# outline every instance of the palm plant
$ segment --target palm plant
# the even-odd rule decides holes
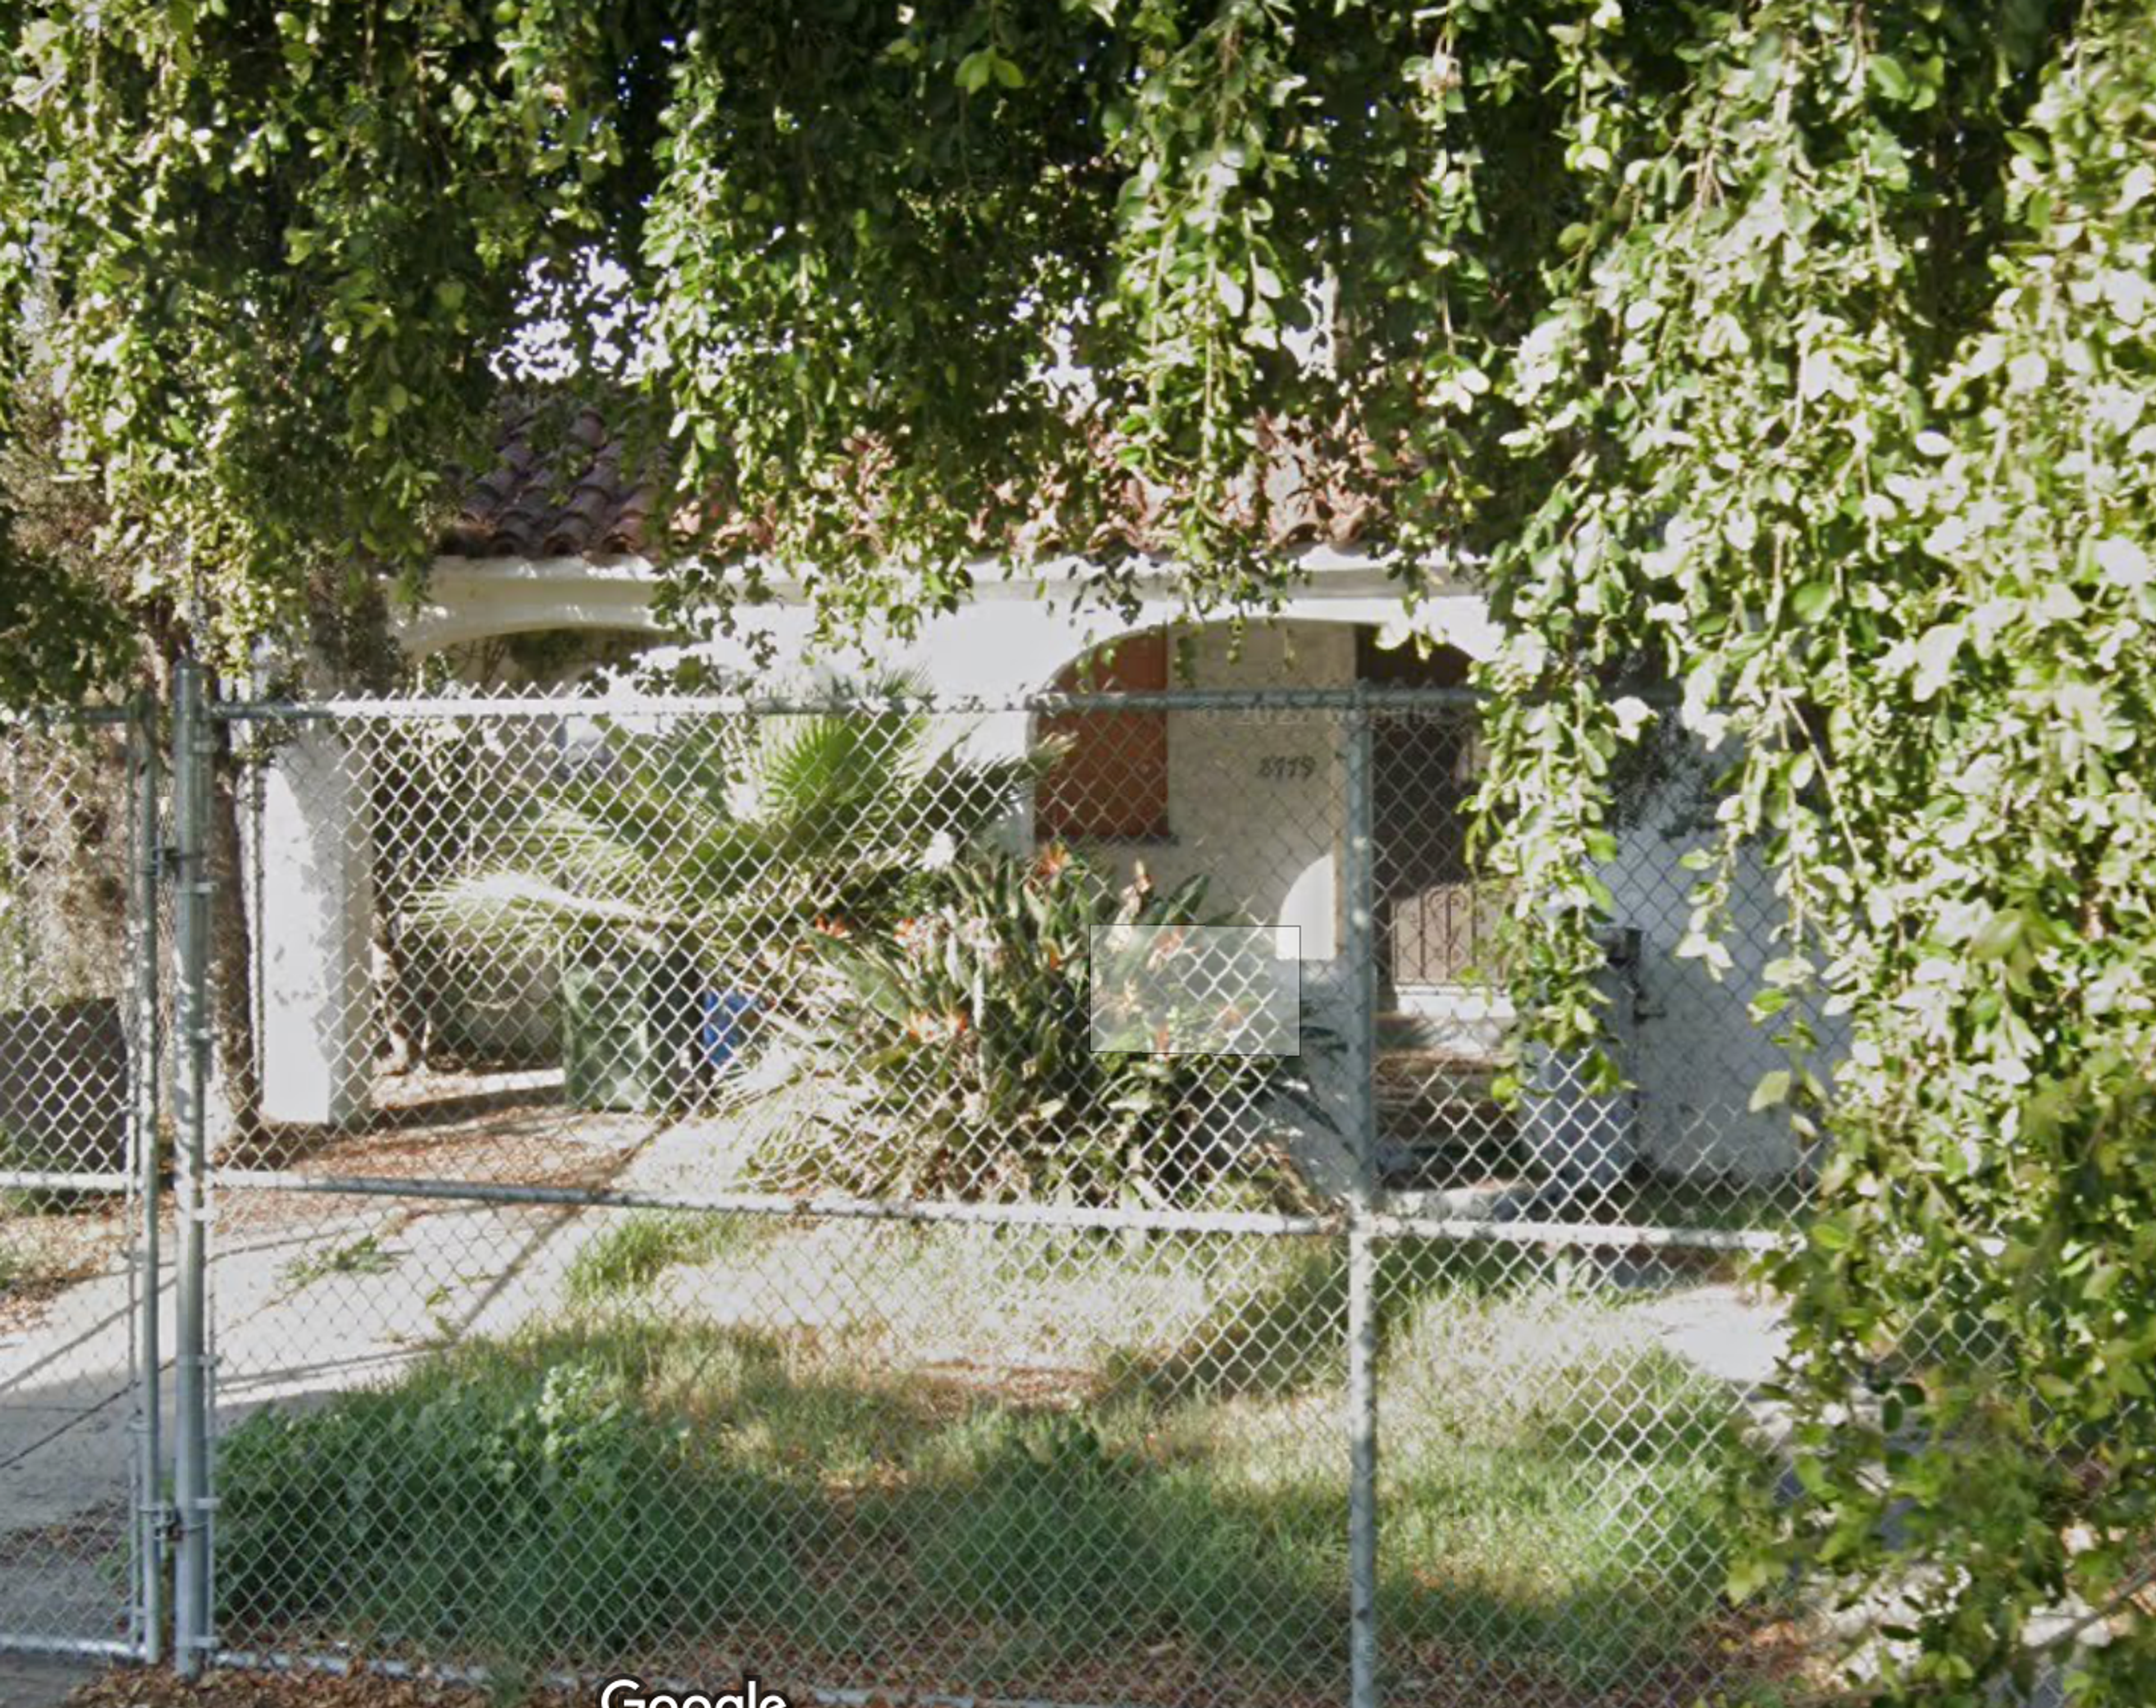
[[[590,754],[474,825],[459,870],[418,890],[406,904],[404,922],[440,950],[506,967],[548,958],[567,965],[660,957],[685,1003],[690,990],[757,990],[760,1001],[783,1000],[804,935],[819,918],[875,921],[892,917],[908,885],[1009,817],[1052,753],[987,761],[968,757],[927,714],[895,705],[913,685],[886,680],[865,690],[874,710],[679,718],[647,734],[603,717]]]

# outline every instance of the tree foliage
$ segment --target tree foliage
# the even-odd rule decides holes
[[[1686,90],[1663,108],[1620,107],[1573,161],[1607,184],[1572,285],[1514,354],[1503,390],[1523,411],[1522,441],[1564,461],[1497,569],[1511,639],[1496,670],[1492,798],[1512,813],[1511,864],[1573,907],[1536,919],[1540,975],[1563,987],[1595,959],[1585,931],[1603,899],[1579,850],[1605,849],[1606,767],[1645,710],[1604,687],[1641,658],[1682,680],[1682,721],[1728,754],[1719,854],[1703,861],[1687,951],[1712,958],[1739,850],[1763,847],[1789,907],[1789,941],[1753,1006],[1770,1024],[1808,995],[1847,1015],[1854,1041],[1828,1086],[1792,1020],[1799,1064],[1762,1088],[1829,1138],[1817,1221],[1778,1275],[1797,1303],[1789,1388],[1805,1501],[1777,1520],[1789,1557],[1890,1596],[1885,1699],[1970,1703],[2049,1656],[2093,1703],[2147,1700],[2156,1676],[2146,1611],[2152,1556],[2150,1353],[2156,1349],[2156,815],[2151,803],[2156,617],[2156,14],[2143,5],[2090,6],[2056,35],[2030,9],[1923,8],[1854,21],[1838,8],[1766,3],[1727,17]],[[1576,997],[1544,1015],[1553,1034],[1590,1037],[1596,1016]],[[1625,82],[1627,49],[1613,38],[1594,76]]]
[[[11,374],[49,361],[65,404],[64,459],[94,474],[130,608],[162,600],[233,658],[352,567],[419,566],[457,476],[485,452],[495,374],[536,266],[562,280],[594,249],[624,269],[645,346],[603,373],[609,416],[670,494],[660,546],[682,613],[802,564],[828,625],[911,617],[964,597],[974,563],[1091,551],[1112,597],[1138,545],[1178,555],[1192,603],[1277,603],[1280,466],[1367,508],[1414,603],[1422,564],[1472,565],[1510,636],[1488,673],[1495,861],[1522,883],[1523,977],[1552,1043],[1589,1041],[1611,761],[1650,717],[1638,680],[1679,680],[1681,721],[1727,757],[1720,847],[1703,861],[1687,951],[1711,960],[1739,851],[1763,849],[1788,900],[1792,936],[1755,1006],[1800,1052],[1766,1090],[1833,1140],[1810,1242],[1782,1272],[1800,1308],[1791,1392],[1810,1498],[1779,1521],[1799,1557],[1866,1582],[1907,1577],[1895,1534],[1927,1558],[1891,1688],[1904,1700],[1965,1700],[2030,1656],[2031,1615],[2064,1604],[2125,1618],[2149,1547],[2156,1259],[2156,816],[2150,802],[2156,604],[2156,7],[2148,0],[732,0],[582,7],[561,0],[111,0],[0,8],[0,327]],[[2151,1649],[2143,1628],[2080,1654],[2090,1701],[2147,1700]],[[1811,1003],[1845,1013],[1855,1044],[1835,1071],[1802,1055]]]
[[[127,604],[168,603],[203,646],[236,660],[253,639],[301,621],[311,589],[367,562],[409,565],[423,559],[453,462],[475,454],[493,388],[485,359],[517,295],[526,263],[551,228],[593,223],[589,189],[619,150],[587,84],[607,72],[587,8],[402,6],[121,3],[0,8],[8,100],[0,109],[0,317],[11,379],[49,367],[67,410],[63,462],[95,472],[110,516],[104,551],[128,566]]]

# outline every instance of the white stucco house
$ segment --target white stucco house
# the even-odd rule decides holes
[[[1114,642],[1113,660],[1095,690],[1348,688],[1359,682],[1455,686],[1496,641],[1484,599],[1471,585],[1440,587],[1421,603],[1416,624],[1435,649],[1395,646],[1403,604],[1384,560],[1358,545],[1353,511],[1293,487],[1291,471],[1271,510],[1301,576],[1284,613],[1235,639],[1227,625],[1188,623],[1173,561],[1149,561],[1134,615],[1076,609],[1066,598],[1088,566],[1070,559],[1014,581],[983,565],[973,600],[912,634],[822,662],[838,674],[906,670],[942,696],[999,702],[1073,685],[1075,667]],[[1614,1026],[1634,1090],[1596,1099],[1572,1090],[1522,1120],[1603,1169],[1628,1167],[1664,1177],[1771,1178],[1802,1166],[1784,1117],[1747,1110],[1749,1088],[1782,1057],[1745,1015],[1777,912],[1763,875],[1740,900],[1747,930],[1727,982],[1673,957],[1687,880],[1676,863],[1691,835],[1681,777],[1635,812],[1609,877],[1625,933],[1611,977]],[[1337,723],[1325,712],[1237,717],[1175,710],[1117,725],[1116,751],[1072,757],[1093,769],[1082,812],[1043,801],[1034,833],[1075,840],[1168,881],[1204,869],[1217,896],[1257,921],[1295,927],[1306,986],[1342,979],[1342,774]],[[513,443],[445,539],[422,604],[397,616],[394,637],[408,660],[468,674],[502,676],[501,643],[516,636],[554,636],[549,672],[674,644],[652,614],[658,576],[642,551],[651,500],[622,478],[618,455],[593,417],[572,439],[587,462],[568,481]],[[1466,1100],[1478,1120],[1509,1017],[1499,994],[1468,977],[1484,929],[1466,868],[1460,811],[1474,757],[1464,721],[1378,730],[1373,768],[1382,1064],[1399,1167],[1412,1172],[1419,1127],[1454,1120],[1440,1105]],[[272,1119],[336,1124],[362,1113],[367,944],[363,845],[336,822],[361,804],[324,805],[341,785],[334,755],[300,742],[280,759],[265,791],[262,911],[285,922],[262,949],[267,1112]],[[781,581],[754,614],[783,660],[802,660],[808,625],[798,587]],[[975,720],[969,740],[1017,749],[1037,736],[1037,721],[1019,713]],[[746,642],[704,649],[722,669],[752,667]]]

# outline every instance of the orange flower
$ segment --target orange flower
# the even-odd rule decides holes
[[[968,1028],[968,1018],[963,1010],[955,1010],[945,1015],[928,1011],[915,1011],[909,1014],[904,1028],[908,1037],[916,1043],[926,1044],[954,1040],[963,1036]]]
[[[819,934],[838,940],[849,939],[853,934],[850,926],[843,920],[819,915],[811,922],[811,929]]]

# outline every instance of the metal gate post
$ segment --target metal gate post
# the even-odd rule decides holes
[[[1349,1527],[1351,1702],[1353,1708],[1375,1708],[1378,1702],[1378,1397],[1375,1244],[1371,1221],[1377,1208],[1378,1139],[1375,1115],[1374,797],[1369,712],[1358,702],[1346,711],[1342,732],[1346,834],[1343,850],[1344,961],[1348,982],[1347,1069],[1355,1182],[1348,1221],[1348,1403],[1350,1462]]]
[[[136,1313],[139,1434],[136,1467],[136,1621],[141,1658],[153,1665],[162,1659],[164,1539],[167,1511],[162,1497],[160,1187],[162,1184],[159,1076],[162,1067],[160,915],[162,857],[160,817],[160,776],[155,701],[146,696],[137,705],[128,730],[135,793],[134,951],[135,998],[130,1065],[131,1136],[139,1193]]]
[[[174,1583],[174,1659],[182,1677],[198,1675],[210,1644],[208,1436],[206,1301],[207,1170],[206,1100],[210,1074],[208,997],[210,880],[208,863],[208,739],[201,668],[189,662],[177,668],[172,725],[174,839],[172,859],[177,957],[174,1105],[177,1136],[175,1180],[178,1244],[175,1289],[175,1400],[174,1488],[177,1542]]]

